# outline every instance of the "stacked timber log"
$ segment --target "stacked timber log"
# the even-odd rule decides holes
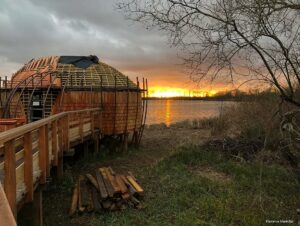
[[[73,193],[69,215],[71,216],[76,213],[93,212],[101,212],[106,210],[108,211],[123,210],[128,207],[141,208],[140,200],[143,198],[144,192],[142,188],[138,183],[136,178],[129,171],[128,175],[117,174],[113,171],[111,167],[104,167],[95,170],[94,175],[90,174],[83,175],[79,176],[78,180],[74,188]]]

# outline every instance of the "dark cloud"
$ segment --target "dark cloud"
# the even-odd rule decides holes
[[[155,30],[147,30],[140,25],[124,19],[123,15],[114,8],[116,0],[91,0],[87,1],[77,0],[50,0],[46,1],[36,0],[0,0],[0,26],[1,30],[0,37],[0,75],[10,74],[32,58],[48,55],[82,55],[97,54],[99,58],[133,77],[138,75],[142,76],[146,76],[153,80],[157,84],[160,79],[165,81],[169,79],[172,80],[173,76],[184,81],[186,78],[179,71],[177,54],[175,49],[171,49],[168,45],[166,36]]]

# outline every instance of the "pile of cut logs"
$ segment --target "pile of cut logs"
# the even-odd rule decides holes
[[[122,210],[128,207],[141,208],[140,200],[141,200],[144,194],[142,187],[138,184],[137,179],[133,176],[131,172],[128,172],[128,175],[123,175],[117,174],[113,171],[111,167],[104,167],[95,170],[95,174],[86,174],[85,176],[81,175],[78,180],[74,188],[73,193],[69,215],[71,216],[76,213],[91,212],[100,212],[104,210]]]

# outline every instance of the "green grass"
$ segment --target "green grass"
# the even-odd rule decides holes
[[[111,226],[142,225],[164,226],[171,225],[185,226],[196,225],[265,225],[265,219],[297,219],[296,209],[299,208],[300,186],[292,172],[279,165],[263,165],[258,162],[246,163],[240,163],[229,160],[220,153],[207,150],[203,147],[190,146],[182,148],[177,152],[169,157],[155,164],[139,167],[136,171],[138,178],[146,193],[143,203],[144,208],[139,210],[131,209],[119,212],[86,215],[69,219],[66,212],[58,216],[46,216],[46,225],[50,226],[55,225],[59,222],[63,225],[107,225]],[[226,176],[229,180],[216,179],[205,176],[198,172],[206,168]],[[60,195],[71,196],[71,189],[63,189]],[[51,215],[51,208],[46,206],[45,211],[49,210]],[[64,183],[63,188],[69,188]]]

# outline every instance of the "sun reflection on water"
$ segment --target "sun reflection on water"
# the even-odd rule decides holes
[[[171,119],[171,105],[170,100],[166,100],[165,107],[165,122],[167,126],[170,126],[172,120]]]

